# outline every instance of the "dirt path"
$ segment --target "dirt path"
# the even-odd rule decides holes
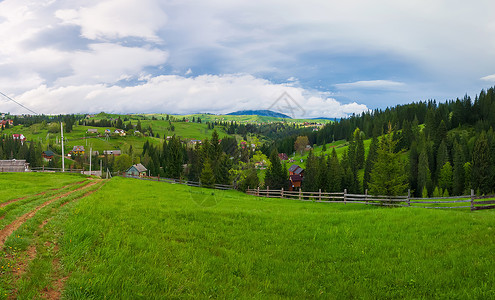
[[[32,197],[34,197],[46,194],[49,191],[45,191],[37,194],[31,195],[30,195],[14,199],[8,201],[3,203],[0,203],[0,208],[3,207],[4,207],[12,203],[22,200]],[[64,189],[70,186],[83,183],[85,181],[79,181],[81,182],[77,182],[66,185],[60,188],[52,189],[48,190],[51,191],[55,191]]]
[[[0,232],[0,249],[10,234],[11,234],[26,221],[35,215],[37,211],[59,199],[68,196],[73,193],[90,187],[100,182],[100,180],[95,180],[73,191],[70,191],[61,195],[54,195],[54,198],[42,204],[32,211],[20,217],[1,231]],[[29,246],[29,247],[25,254],[25,257],[18,261],[16,267],[14,267],[14,282],[18,281],[26,271],[28,264],[37,256],[36,247],[34,244]],[[52,288],[45,287],[41,293],[43,299],[60,299],[64,284],[68,277],[68,276],[60,278],[55,275],[52,281]],[[73,200],[62,203],[58,209],[64,206],[70,202],[79,200],[88,196],[100,190],[103,185],[94,190],[86,192],[85,194]],[[56,272],[60,269],[59,259],[55,258],[52,262],[53,268]],[[38,227],[41,231],[47,223],[53,218],[53,216],[43,221]],[[8,299],[16,299],[17,290],[14,290]],[[47,247],[51,245],[51,242],[47,242],[43,245]],[[54,251],[58,253],[58,245],[55,245]]]
[[[18,218],[10,224],[8,225],[0,231],[0,249],[3,248],[5,242],[7,238],[25,222],[29,219],[33,217],[38,211],[52,203],[57,200],[68,196],[75,192],[79,191],[83,189],[86,189],[98,183],[98,181],[93,181],[75,190],[66,192],[66,193],[57,196],[47,201],[33,210],[25,214]]]

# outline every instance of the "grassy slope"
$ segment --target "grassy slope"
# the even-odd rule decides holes
[[[495,298],[495,262],[492,257],[495,240],[493,229],[495,211],[478,212],[413,209],[390,209],[352,205],[308,203],[276,199],[255,198],[233,191],[217,191],[197,189],[184,186],[119,178],[114,178],[98,193],[62,208],[68,212],[56,222],[64,233],[60,245],[63,264],[71,276],[66,285],[66,297],[71,298],[99,298],[107,297],[143,299],[171,297],[267,298],[274,297],[309,298],[321,296],[328,298]],[[202,207],[193,200],[206,200]]]
[[[83,181],[86,177],[79,174],[63,174],[57,173],[53,174],[41,173],[0,173],[0,186],[2,187],[0,190],[0,203],[6,202],[13,199],[35,194],[54,188],[58,188],[76,182]]]

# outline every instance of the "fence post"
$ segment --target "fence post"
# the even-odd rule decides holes
[[[475,190],[471,189],[471,211],[475,210],[474,209],[474,191]]]
[[[259,189],[260,189],[258,185],[256,195],[257,196],[259,197]]]
[[[158,174],[157,179],[157,181],[160,181],[160,174]]]
[[[281,194],[280,198],[283,198],[284,193],[284,189],[282,186],[281,190]]]
[[[409,190],[408,188],[408,193],[407,202],[408,206],[411,206],[410,200],[411,194],[410,188]]]
[[[365,203],[368,204],[368,196],[367,198],[368,194],[368,189],[365,189]]]
[[[299,188],[299,200],[302,200],[302,195],[301,188]]]
[[[269,197],[269,186],[267,186],[266,195],[266,197]]]
[[[319,199],[320,203],[322,199],[321,196],[322,198],[321,193],[321,189],[319,189]]]
[[[344,189],[344,204],[346,204],[346,199],[347,189]]]

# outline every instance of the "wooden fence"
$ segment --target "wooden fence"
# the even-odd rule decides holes
[[[317,191],[319,192],[304,192],[299,189],[299,191],[289,191],[282,189],[274,189],[270,190],[269,187],[262,189],[258,187],[257,189],[248,189],[246,193],[252,195],[262,197],[289,199],[303,201],[331,203],[357,203],[370,205],[429,208],[436,209],[447,209],[470,208],[470,210],[495,209],[495,195],[483,196],[474,196],[474,190],[471,191],[471,195],[447,197],[425,198],[417,198],[411,197],[409,190],[407,196],[389,196],[371,195],[366,192],[363,194],[349,194],[346,189],[342,192],[332,192],[332,193]]]
[[[142,177],[125,175],[125,172],[122,176],[124,177],[144,180],[155,181],[165,182],[175,184],[181,184],[196,187],[203,187],[203,186],[200,182],[190,181],[180,179],[166,178],[160,177],[144,176]],[[214,184],[215,185],[211,188],[223,190],[231,190],[236,188],[232,185]]]

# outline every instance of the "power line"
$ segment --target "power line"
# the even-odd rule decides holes
[[[37,115],[39,114],[34,111],[30,109],[22,104],[18,102],[12,98],[8,96],[0,91],[1,96],[2,95],[11,101],[22,107],[31,112]]]

